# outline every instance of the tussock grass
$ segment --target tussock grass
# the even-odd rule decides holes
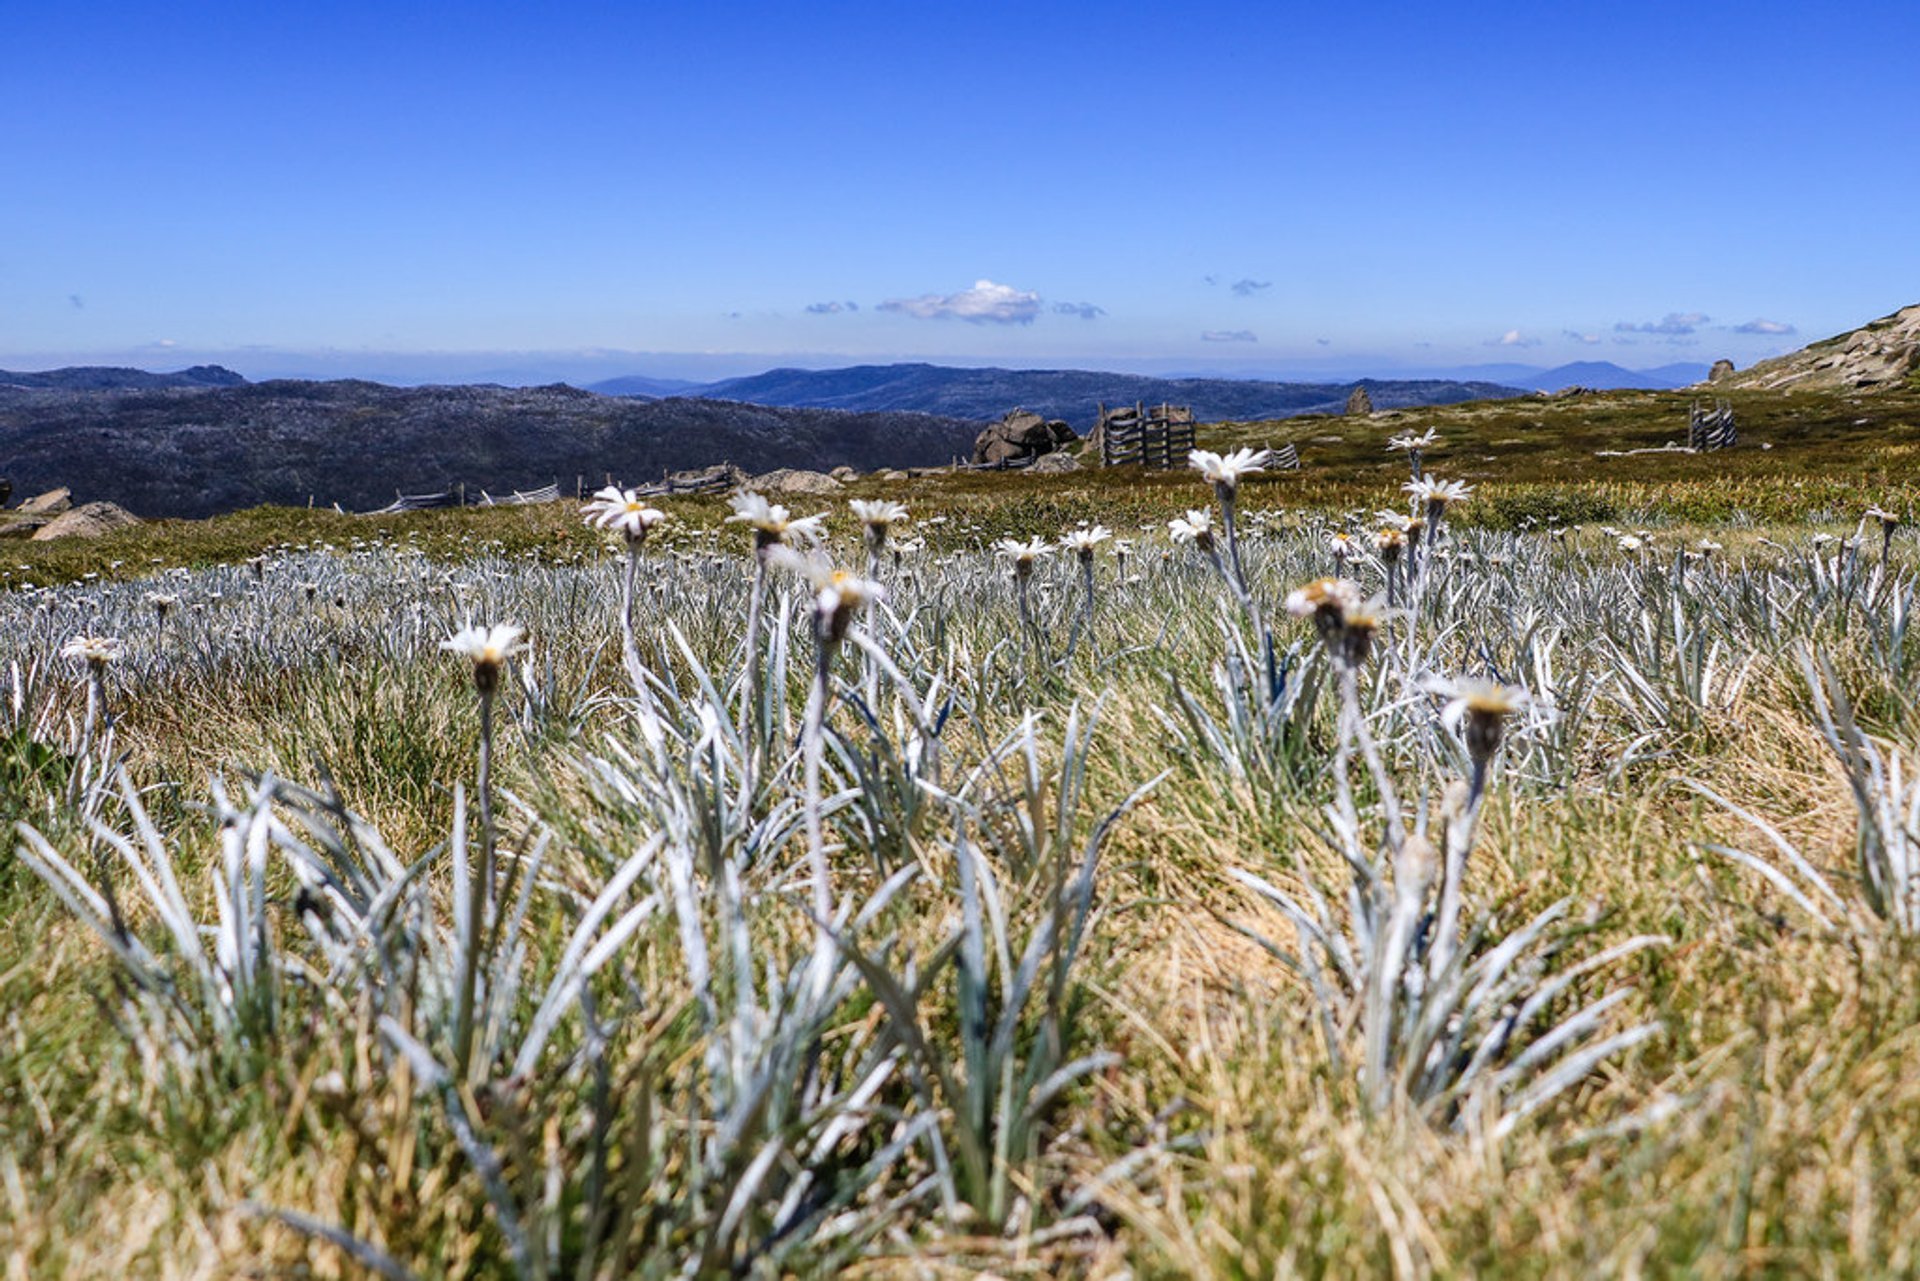
[[[723,504],[682,504],[640,551],[633,654],[621,652],[623,565],[568,512],[432,513],[386,528],[264,513],[147,543],[184,573],[143,579],[134,563],[64,588],[0,593],[0,810],[17,828],[0,875],[0,1248],[21,1275],[354,1275],[370,1265],[422,1275],[1379,1275],[1900,1275],[1918,1268],[1920,953],[1857,872],[1864,754],[1915,745],[1912,549],[1815,544],[1812,524],[1857,519],[1859,475],[1797,499],[1785,474],[1727,486],[1634,479],[1489,485],[1453,513],[1413,617],[1387,619],[1351,696],[1381,761],[1369,767],[1312,626],[1281,621],[1288,590],[1331,569],[1327,534],[1396,499],[1396,458],[1304,504],[1312,478],[1249,481],[1240,494],[1249,612],[1203,555],[1136,528],[1203,501],[1192,477],[924,481],[900,488],[931,546],[881,563],[889,594],[834,654],[820,743],[818,812],[833,896],[821,920],[809,868],[806,707],[815,676],[812,597],[773,574],[758,655],[742,648],[755,577]],[[1366,887],[1400,893],[1416,861],[1395,824],[1442,843],[1473,762],[1424,680],[1484,673],[1532,691],[1488,766],[1464,861],[1461,955],[1479,961],[1545,910],[1564,903],[1508,1000],[1458,1016],[1495,1020],[1549,990],[1536,1035],[1599,1002],[1581,1045],[1658,1029],[1583,1063],[1535,1107],[1507,1094],[1390,1086],[1360,1069],[1378,1043],[1399,1080],[1454,1081],[1460,1060],[1424,1055],[1311,968],[1296,906],[1316,900],[1368,963]],[[499,692],[493,789],[500,856],[469,1067],[454,1060],[454,991],[469,952],[459,913],[479,860],[471,673],[436,647],[468,620],[528,628]],[[988,544],[1099,520],[1135,542],[1124,576],[1103,550],[1087,624],[1078,567],[1055,557],[1034,571],[1024,631],[1015,581]],[[1556,537],[1548,493],[1665,515],[1647,553],[1624,552],[1595,529]],[[104,686],[113,721],[82,754],[85,684],[56,649],[78,631],[123,639]],[[1379,1009],[1425,1009],[1441,917],[1426,899]],[[1799,875],[1734,807],[1767,820],[1845,903],[1824,928],[1767,870]],[[18,851],[112,898],[115,925],[91,931]],[[1561,402],[1437,411],[1503,440]],[[113,838],[160,851],[181,901],[149,893]],[[1282,697],[1266,694],[1257,618],[1272,626]],[[260,859],[227,862],[231,833],[258,833]],[[1710,531],[1726,548],[1691,562],[1680,553]],[[215,946],[236,903],[254,924]],[[1682,402],[1615,397],[1626,415]],[[1520,1069],[1520,1034],[1490,1061]],[[1835,687],[1853,720],[1822,721]],[[843,514],[841,560],[863,556]],[[147,593],[181,598],[160,621]]]

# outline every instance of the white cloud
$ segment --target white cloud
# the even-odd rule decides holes
[[[1703,313],[1689,313],[1670,313],[1657,322],[1617,322],[1614,327],[1615,331],[1626,333],[1643,333],[1669,335],[1690,335],[1700,326],[1712,319]]]
[[[948,295],[928,294],[914,298],[886,300],[879,305],[880,310],[898,312],[920,319],[959,319],[971,323],[1028,324],[1040,313],[1041,301],[1038,294],[980,279],[972,288]]]
[[[1249,278],[1244,278],[1235,282],[1230,286],[1231,290],[1235,295],[1243,297],[1250,296],[1270,288],[1273,282],[1256,280]]]
[[[1590,334],[1570,329],[1562,330],[1562,337],[1568,340],[1586,345],[1597,345],[1603,340],[1598,333]]]
[[[1519,348],[1525,348],[1539,345],[1540,340],[1524,336],[1518,328],[1507,331],[1496,339],[1488,340],[1487,345],[1492,345]]]
[[[1255,343],[1259,340],[1253,332],[1246,330],[1209,330],[1201,333],[1200,338],[1202,342],[1229,343],[1242,342]]]
[[[1798,329],[1792,324],[1757,318],[1756,319],[1733,327],[1733,332],[1743,334],[1769,335],[1778,336],[1796,334]]]
[[[1076,316],[1085,320],[1092,320],[1106,313],[1102,307],[1086,302],[1075,303],[1062,301],[1054,303],[1051,309],[1054,314]]]
[[[858,311],[858,304],[852,301],[826,301],[809,304],[804,308],[808,314],[825,315]]]

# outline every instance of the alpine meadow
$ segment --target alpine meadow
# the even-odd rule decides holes
[[[869,1275],[1885,1275],[1914,1269],[1920,1084],[1903,1066],[1919,1029],[1920,811],[1916,734],[1911,391],[1736,394],[1740,447],[1696,454],[1665,445],[1685,398],[1634,392],[1203,428],[1189,466],[861,479],[841,499],[659,498],[614,486],[587,501],[366,517],[269,510],[20,547],[0,602],[0,795],[15,822],[5,877],[4,1234],[15,1274],[688,1276]],[[1816,485],[1817,423],[1867,404],[1864,445]],[[1299,470],[1274,471],[1267,446],[1298,442]]]

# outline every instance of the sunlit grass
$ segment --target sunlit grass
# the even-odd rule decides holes
[[[1314,466],[1314,435],[1351,437],[1350,473],[1241,477],[1237,493],[1242,565],[1164,530],[1213,496],[1196,475],[972,476],[852,489],[911,509],[880,553],[836,502],[830,556],[877,570],[886,598],[863,612],[775,566],[764,579],[724,500],[681,501],[639,547],[585,528],[576,505],[364,519],[276,511],[146,530],[85,549],[26,547],[0,602],[0,811],[32,828],[0,866],[0,1249],[18,1274],[354,1274],[355,1258],[424,1275],[971,1274],[1196,1276],[1905,1274],[1917,1267],[1920,951],[1859,869],[1860,797],[1904,798],[1885,772],[1916,744],[1913,532],[1843,544],[1869,501],[1910,514],[1915,482],[1877,483],[1880,454],[1804,475],[1757,449],[1648,474],[1484,474],[1467,441],[1512,439],[1573,401],[1283,425]],[[1416,613],[1381,615],[1369,646],[1323,653],[1313,624],[1284,619],[1287,593],[1334,570],[1327,536],[1399,503],[1408,465],[1384,437],[1432,417],[1444,442],[1423,465],[1473,486],[1405,586]],[[501,669],[490,784],[480,784],[473,672],[439,647],[465,625],[524,626],[531,646]],[[1565,1042],[1491,1041],[1485,1077],[1393,1022],[1432,1009],[1474,1036],[1544,991],[1536,1034],[1571,1026]],[[1496,747],[1450,728],[1431,679],[1468,675],[1519,686]],[[1011,569],[991,548],[1100,524],[1134,544],[1123,571],[1108,539]],[[1513,938],[1516,986],[1444,995],[1448,949],[1482,963]],[[113,715],[88,732],[89,667],[58,652],[76,634],[119,638],[94,695]],[[1590,409],[1600,436],[1679,408],[1683,397],[1618,396]],[[1463,834],[1458,938],[1439,951],[1447,833]],[[495,798],[497,898],[473,894],[483,862],[477,786]],[[1358,959],[1344,988],[1299,928],[1310,919]],[[1764,818],[1828,887],[1820,893],[1742,813]],[[1366,538],[1345,566],[1369,594],[1386,584]],[[1634,1033],[1530,1094],[1565,1053]],[[1215,431],[1209,447],[1267,444],[1264,427]],[[1623,554],[1605,526],[1650,530],[1650,550]],[[148,886],[159,859],[178,876],[180,902]]]

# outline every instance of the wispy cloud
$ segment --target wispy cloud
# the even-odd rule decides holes
[[[1260,281],[1249,278],[1243,278],[1233,283],[1230,287],[1232,292],[1237,296],[1246,297],[1252,296],[1271,287],[1273,282],[1269,281]]]
[[[1054,314],[1076,316],[1084,320],[1092,320],[1102,315],[1106,314],[1104,308],[1085,302],[1076,303],[1063,301],[1054,303],[1051,309]]]
[[[1223,343],[1255,343],[1259,340],[1251,330],[1208,330],[1201,333],[1200,338],[1202,342]]]
[[[1642,333],[1666,335],[1688,335],[1694,333],[1698,327],[1712,319],[1704,313],[1690,313],[1670,313],[1657,322],[1617,322],[1614,326],[1615,331],[1625,333]]]
[[[68,295],[68,300],[71,306],[75,309],[84,309],[86,304],[84,298],[80,295],[76,293]]]
[[[1780,336],[1797,334],[1797,328],[1792,324],[1765,319],[1757,318],[1753,320],[1733,327],[1732,331],[1736,333],[1747,334]]]
[[[928,294],[913,298],[887,300],[878,305],[880,310],[901,313],[920,319],[957,319],[978,324],[1028,324],[1040,313],[1041,301],[1037,293],[1020,290],[981,278],[969,289],[946,295]]]
[[[805,308],[806,314],[827,315],[858,311],[858,304],[852,301],[827,301],[808,304]]]
[[[1508,330],[1497,338],[1487,340],[1485,345],[1518,348],[1527,348],[1539,345],[1541,340],[1525,336],[1518,328]]]
[[[1590,334],[1571,329],[1566,329],[1561,332],[1564,339],[1586,345],[1598,345],[1602,340],[1601,335],[1594,333]]]

